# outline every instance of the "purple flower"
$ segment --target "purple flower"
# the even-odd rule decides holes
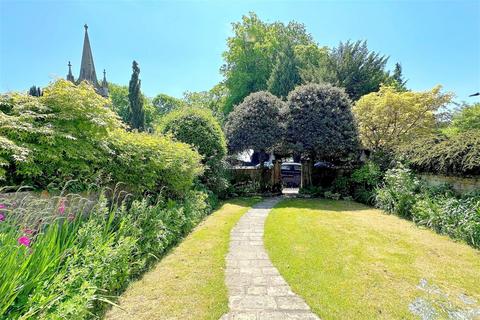
[[[30,247],[30,243],[31,241],[28,237],[24,236],[23,236],[19,238],[18,237],[18,242],[19,244],[24,246],[26,247]]]
[[[24,229],[24,233],[27,235],[32,235],[34,231],[31,229]]]
[[[58,209],[58,210],[61,216],[62,215],[63,215],[65,211],[66,207],[65,206],[65,201],[63,198],[60,203],[60,205]]]
[[[5,220],[5,214],[4,216],[1,212],[0,214],[0,222]]]
[[[6,209],[6,205],[1,203],[0,204],[0,209]]]

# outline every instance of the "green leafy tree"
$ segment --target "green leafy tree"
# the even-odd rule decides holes
[[[159,94],[153,98],[152,103],[156,110],[159,115],[162,116],[174,110],[180,109],[186,106],[185,102],[180,99],[164,94],[160,93],[162,94]]]
[[[267,84],[269,92],[283,99],[287,97],[288,93],[294,89],[301,82],[301,78],[299,72],[299,68],[298,64],[296,60],[294,49],[290,46],[286,46],[286,48],[278,54],[276,62],[271,73]]]
[[[313,43],[311,36],[307,33],[303,25],[295,22],[290,22],[287,26],[280,22],[268,23],[263,22],[254,12],[242,17],[242,22],[237,22],[232,24],[234,35],[227,39],[227,50],[223,55],[225,62],[221,69],[225,79],[225,85],[230,92],[225,104],[225,113],[228,114],[233,108],[233,106],[239,103],[247,96],[251,93],[267,89],[267,84],[279,54],[287,46],[294,47],[298,45],[305,45]]]
[[[245,98],[243,102],[237,106],[229,115],[225,127],[226,134],[230,151],[235,152],[240,152],[251,149],[263,153],[273,151],[276,145],[282,141],[283,137],[283,132],[281,124],[281,111],[284,107],[283,103],[280,99],[268,92],[257,92],[251,94]],[[263,165],[262,158],[259,162]]]
[[[463,132],[474,129],[480,129],[480,102],[472,105],[465,105],[459,110],[454,113],[453,114],[451,123],[444,131],[446,134],[451,135]]]
[[[311,166],[313,160],[325,160],[332,162],[348,161],[353,159],[358,149],[358,140],[357,129],[351,109],[350,100],[343,90],[327,84],[310,84],[300,86],[290,93],[288,97],[286,115],[286,134],[287,140],[291,145],[294,152],[300,152],[308,162],[305,172],[307,185],[311,184]]]
[[[405,80],[403,75],[402,68],[401,64],[397,62],[395,65],[395,67],[392,75],[391,78],[392,79],[394,83],[393,84],[397,89],[399,91],[405,91],[407,90],[406,86],[407,80]]]
[[[441,93],[441,86],[438,86],[429,91],[423,92],[397,91],[396,87],[388,86],[382,86],[378,92],[371,93],[362,97],[355,105],[353,109],[358,125],[361,139],[364,146],[375,151],[380,150],[390,150],[402,143],[411,141],[424,134],[431,133],[435,127],[435,112],[440,108],[451,101],[452,97],[452,93]]]
[[[140,70],[136,61],[133,61],[132,66],[133,71],[129,85],[129,93],[128,95],[130,104],[129,115],[129,123],[133,129],[137,129],[139,131],[143,131],[145,128],[145,116],[143,106],[143,98],[141,92],[141,81],[139,77]]]
[[[205,172],[202,178],[203,183],[210,189],[218,194],[226,188],[227,184],[226,182],[223,162],[227,152],[227,148],[225,138],[222,129],[210,110],[203,108],[193,108],[189,107],[176,110],[169,113],[162,118],[156,131],[166,134],[170,134],[175,139],[193,146],[203,158],[202,162],[205,166]]]
[[[295,55],[299,70],[299,74],[301,78],[301,82],[304,84],[312,82],[324,82],[325,75],[328,74],[329,60],[329,49],[326,47],[320,47],[315,44],[311,44],[307,45],[299,45],[295,47]]]
[[[200,107],[205,107],[211,110],[213,114],[221,124],[225,121],[225,115],[223,112],[228,95],[229,91],[228,90],[223,83],[219,83],[211,89],[207,91],[197,92],[192,92],[186,91],[184,94],[184,100],[187,105],[195,108]]]
[[[29,90],[29,95],[38,97],[42,95],[42,92],[40,87],[32,86]]]
[[[388,80],[389,76],[385,69],[388,58],[368,49],[366,41],[360,41],[352,42],[348,41],[344,43],[340,42],[339,46],[329,51],[327,67],[321,65],[319,70],[310,73],[310,81],[318,83],[328,82],[335,86],[344,88],[351,100],[355,101],[364,95],[373,92],[378,91],[380,85]]]

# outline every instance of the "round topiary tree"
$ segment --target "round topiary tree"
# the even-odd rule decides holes
[[[251,94],[245,98],[243,102],[235,107],[233,111],[229,114],[225,127],[226,134],[230,151],[235,152],[239,152],[251,149],[258,151],[262,154],[272,151],[283,139],[283,132],[280,121],[280,110],[285,106],[280,99],[268,92],[261,91]],[[264,159],[260,159],[261,166],[263,164]]]
[[[225,137],[219,124],[212,114],[210,110],[201,108],[182,108],[169,113],[162,118],[157,128],[157,131],[166,134],[171,134],[177,140],[191,145],[195,148],[203,158],[202,162],[205,166],[205,171],[202,180],[208,188],[216,193],[220,192],[226,188],[226,180],[223,174],[223,162],[227,152]]]
[[[287,140],[296,152],[300,152],[307,161],[303,167],[305,177],[302,182],[307,186],[311,184],[311,176],[312,160],[326,160],[330,162],[337,162],[352,159],[359,145],[357,127],[351,109],[351,103],[344,90],[327,84],[308,84],[298,87],[289,94],[286,113],[286,129]]]

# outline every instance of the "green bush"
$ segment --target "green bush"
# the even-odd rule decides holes
[[[420,188],[420,184],[409,169],[403,168],[399,168],[395,169],[391,169],[386,172],[384,179],[384,185],[376,190],[376,198],[375,200],[376,206],[386,211],[400,216],[406,218],[411,218],[411,211],[416,199],[416,194]]]
[[[203,169],[200,163],[201,158],[199,154],[191,149],[189,145],[178,142],[173,142],[170,138],[151,135],[146,133],[126,132],[122,130],[118,130],[112,134],[110,143],[111,151],[113,156],[108,163],[107,170],[114,182],[120,182],[125,183],[129,191],[137,193],[157,193],[166,187],[166,191],[176,193],[184,193],[192,186],[194,179],[202,173]]]
[[[97,94],[92,87],[85,83],[77,86],[68,81],[60,80],[45,89],[42,97],[35,97],[15,93],[0,96],[0,181],[2,185],[28,185],[38,189],[53,189],[63,187],[66,181],[72,181],[68,186],[70,191],[82,191],[94,185],[108,185],[119,182],[126,184],[126,190],[137,193],[156,193],[164,189],[170,192],[182,193],[189,189],[196,177],[202,173],[199,155],[186,144],[174,142],[170,138],[132,132],[126,132],[117,116],[107,107],[108,101]]]
[[[476,175],[480,174],[480,129],[472,129],[455,134],[449,137],[445,136],[429,136],[417,139],[399,148],[396,153],[398,159],[405,162],[416,171],[462,176],[469,175]]]
[[[383,187],[377,189],[376,198],[376,206],[390,213],[393,213],[406,218],[412,219],[416,224],[430,228],[441,234],[449,235],[451,238],[462,240],[476,248],[480,248],[480,196],[476,194],[469,195],[461,197],[455,195],[451,188],[447,186],[431,187],[425,185],[421,185],[408,169],[401,168],[389,170],[386,175]]]
[[[373,204],[375,196],[375,189],[380,183],[382,179],[383,174],[380,168],[380,166],[373,162],[369,161],[359,168],[353,171],[351,177],[353,188],[353,198],[357,201],[367,204]]]
[[[169,113],[162,118],[157,128],[158,131],[164,134],[169,134],[175,139],[193,146],[200,154],[203,158],[202,162],[205,166],[205,170],[202,181],[208,188],[217,194],[223,192],[227,187],[224,159],[227,153],[226,141],[222,129],[210,110],[198,108],[182,108]]]
[[[131,279],[137,276],[162,255],[192,229],[212,209],[206,202],[206,194],[198,191],[189,191],[182,200],[161,200],[152,205],[146,200],[133,202],[128,210],[125,206],[108,207],[105,197],[101,199],[89,214],[83,215],[78,211],[60,210],[62,201],[40,225],[25,224],[24,215],[37,215],[39,212],[27,212],[24,208],[10,204],[2,203],[1,209],[3,217],[0,221],[0,310],[0,318],[13,319],[24,318],[53,319],[89,319],[96,314],[100,314],[111,298],[121,292]],[[39,206],[33,208],[38,211]]]
[[[0,172],[0,179],[4,180],[5,184],[25,184],[40,188],[45,188],[51,184],[62,185],[66,181],[76,179],[77,185],[82,186],[97,182],[102,173],[102,168],[108,160],[109,151],[108,142],[109,133],[113,130],[121,128],[121,123],[115,113],[105,107],[108,101],[97,94],[92,87],[84,83],[77,86],[68,81],[60,80],[45,89],[42,97],[35,97],[14,93],[0,96],[0,139],[4,142],[0,144],[0,166],[4,168]]]

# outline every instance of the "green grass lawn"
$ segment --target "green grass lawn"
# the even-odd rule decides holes
[[[295,292],[302,296],[311,307],[323,320],[334,319],[419,319],[410,309],[427,316],[437,314],[430,319],[448,319],[447,311],[456,311],[480,320],[480,252],[464,244],[457,243],[444,236],[438,235],[431,231],[420,229],[411,222],[386,214],[381,211],[352,202],[309,199],[293,199],[281,202],[271,213],[266,221],[265,242],[270,258]],[[478,318],[473,317],[473,310],[477,310]]]
[[[229,201],[210,216],[198,227],[177,247],[140,280],[131,284],[127,290],[120,298],[119,304],[122,309],[114,308],[107,313],[106,319],[127,319],[131,320],[156,319],[213,319],[218,320],[228,309],[228,302],[227,289],[224,282],[225,256],[228,251],[229,245],[230,231],[239,219],[259,198],[253,199],[238,199]]]

